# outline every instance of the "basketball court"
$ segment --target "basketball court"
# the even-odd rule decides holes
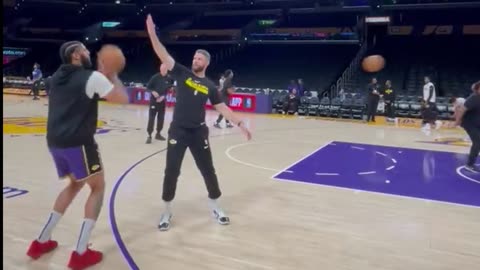
[[[90,269],[193,269],[197,270],[272,269],[341,269],[370,270],[410,269],[421,270],[456,269],[475,270],[480,264],[480,175],[469,173],[462,168],[469,145],[462,130],[441,129],[428,135],[400,120],[400,127],[381,123],[374,125],[307,118],[246,114],[242,115],[253,132],[254,139],[248,143],[238,129],[210,129],[213,157],[223,194],[221,202],[233,222],[228,226],[218,225],[208,211],[205,185],[190,154],[186,154],[173,207],[174,215],[170,231],[160,232],[156,226],[163,208],[161,198],[166,142],[155,141],[150,145],[145,144],[148,106],[102,104],[97,138],[105,167],[108,186],[101,215],[92,236],[93,247],[105,253],[104,262]],[[59,249],[32,262],[25,254],[29,244],[37,235],[51,209],[55,196],[64,186],[59,182],[46,146],[45,129],[47,111],[46,100],[33,101],[28,97],[4,96],[3,142],[4,222],[4,269],[65,269],[71,251],[75,245],[82,220],[87,188],[82,192],[54,231],[53,238],[59,241]],[[206,116],[210,127],[218,114],[211,110]],[[166,118],[167,127],[172,115],[169,109]]]

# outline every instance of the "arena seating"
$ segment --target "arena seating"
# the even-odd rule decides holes
[[[345,91],[359,92],[366,91],[366,86],[372,77],[376,76],[382,86],[386,80],[391,80],[397,95],[421,95],[424,83],[424,76],[430,76],[436,86],[437,96],[467,96],[470,92],[470,85],[480,78],[480,70],[478,66],[480,59],[478,48],[479,41],[467,38],[460,40],[449,38],[420,38],[388,37],[378,43],[376,47],[369,52],[381,54],[386,58],[387,64],[386,68],[377,74],[368,74],[359,69],[350,81],[346,83]]]

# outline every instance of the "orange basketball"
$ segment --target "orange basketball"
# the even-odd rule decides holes
[[[102,47],[98,53],[98,57],[105,67],[106,70],[112,71],[118,73],[120,73],[124,69],[126,62],[125,56],[124,55],[122,51],[118,46],[110,44],[109,44],[102,46]]]
[[[365,57],[362,62],[362,67],[364,71],[372,73],[375,72],[377,72],[383,69],[385,65],[385,61],[386,62],[383,56],[379,55],[370,55],[372,56]]]

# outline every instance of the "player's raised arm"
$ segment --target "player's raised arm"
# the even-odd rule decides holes
[[[154,23],[151,15],[150,14],[147,16],[146,23],[147,31],[153,48],[155,52],[161,61],[168,69],[168,70],[172,70],[174,66],[175,62],[161,42],[160,42],[156,33],[156,27]]]

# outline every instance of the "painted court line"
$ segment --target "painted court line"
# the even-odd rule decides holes
[[[358,175],[365,175],[374,174],[377,172],[375,171],[368,171],[366,172],[359,172]]]
[[[270,178],[273,179],[274,179],[280,174],[287,170],[287,169],[292,167],[303,161],[313,155],[320,150],[326,147],[332,143],[332,141],[330,141],[328,142],[316,149],[312,152],[304,157],[303,157],[297,161],[283,169],[284,170],[277,171],[277,173]]]
[[[382,152],[376,151],[375,153],[379,155],[381,155],[385,157],[388,157],[387,154],[386,154]]]
[[[456,173],[460,176],[463,177],[463,178],[476,183],[480,184],[480,181],[478,180],[476,180],[467,176],[463,173],[460,171],[465,168],[465,166],[461,166],[456,169]]]
[[[432,202],[437,203],[462,207],[468,207],[473,208],[480,209],[480,206],[448,202],[439,200],[434,200],[407,196],[388,193],[379,192],[375,191],[361,190],[349,188],[345,187],[335,186],[319,183],[313,183],[300,181],[292,180],[281,178],[276,178],[275,180],[297,184],[302,184],[315,186],[318,188],[325,188],[338,189],[342,190],[351,191],[355,194],[372,194],[379,195],[387,197],[393,197],[412,200],[422,201],[428,203]]]
[[[231,155],[230,152],[234,149],[249,145],[260,144],[262,143],[242,143],[244,144],[239,144],[231,146],[225,151],[225,153],[229,159],[240,164],[247,166],[271,171],[278,172],[279,170],[277,169],[261,166],[243,161],[236,158]]]
[[[353,146],[351,146],[351,148],[361,150],[365,150],[365,148]]]
[[[388,171],[393,169],[394,167],[395,169],[395,165],[393,165],[385,169]]]
[[[315,173],[316,175],[321,176],[337,176],[340,174],[338,173]]]
[[[109,218],[112,231],[114,237],[116,241],[121,253],[129,266],[133,270],[138,270],[140,269],[135,262],[133,258],[127,248],[120,234],[116,220],[115,211],[115,201],[118,190],[125,178],[133,169],[146,160],[158,154],[167,150],[167,148],[158,151],[140,160],[128,168],[120,177],[116,182],[114,186],[110,196],[109,207]]]
[[[119,231],[116,219],[115,210],[115,202],[117,193],[121,185],[131,171],[146,160],[158,154],[167,150],[167,148],[155,152],[143,158],[129,167],[116,181],[110,195],[109,206],[109,219],[113,236],[119,248],[121,253],[126,261],[130,269],[134,270],[138,270],[140,269],[134,260],[132,256],[128,250],[125,244]],[[234,136],[239,134],[237,133],[228,133],[230,134],[225,134],[210,136],[212,138],[216,137],[229,136]],[[268,130],[260,130],[256,132],[280,131],[285,129],[272,129]],[[274,170],[277,172],[279,170]]]

